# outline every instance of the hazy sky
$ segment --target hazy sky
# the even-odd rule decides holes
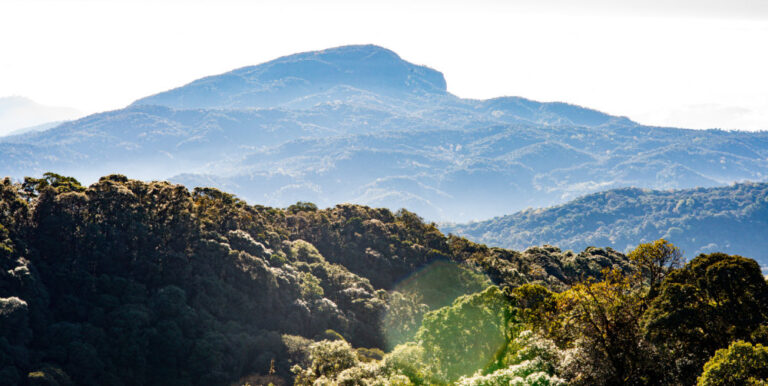
[[[616,0],[432,1],[234,1],[86,1],[0,0],[0,96],[21,95],[47,105],[70,106],[90,113],[123,107],[135,99],[180,85],[200,77],[258,63],[292,53],[349,44],[372,43],[392,49],[406,59],[444,72],[450,92],[462,97],[485,98],[512,94],[542,101],[565,101],[632,118],[642,123],[697,128],[768,129],[768,0],[620,1]]]

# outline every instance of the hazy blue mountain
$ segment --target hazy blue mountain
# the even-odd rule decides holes
[[[30,126],[19,128],[11,131],[4,135],[19,135],[32,132],[44,131],[55,127],[67,121],[53,121],[51,122],[47,122]]]
[[[77,118],[83,115],[80,111],[68,107],[46,106],[24,97],[16,96],[9,96],[7,97],[0,97],[0,136],[12,134],[18,134],[19,131],[27,131],[40,128],[35,126],[43,126],[47,124],[48,128],[52,127],[49,123]]]
[[[294,55],[198,80],[172,90],[141,99],[123,109],[96,114],[45,131],[0,138],[0,171],[17,178],[54,171],[92,182],[102,175],[118,172],[146,179],[168,179],[189,185],[215,185],[251,201],[280,207],[305,199],[326,207],[343,201],[413,210],[432,220],[464,221],[487,218],[533,206],[550,206],[594,191],[630,186],[664,189],[722,185],[745,180],[762,181],[768,177],[768,132],[697,131],[643,126],[627,119],[564,103],[542,103],[515,96],[481,100],[463,99],[447,92],[445,79],[439,71],[407,62],[385,48],[370,45],[342,47]]]
[[[411,96],[421,96],[446,93],[446,83],[442,73],[423,66],[418,66],[404,61],[393,52],[376,46],[347,46],[334,49],[290,55],[260,65],[241,68],[221,75],[207,77],[178,88],[138,100],[134,104],[163,105],[178,108],[229,108],[276,107],[319,94],[343,85],[354,90],[366,91],[399,99]]]
[[[545,244],[556,245],[564,249],[581,250],[589,246],[610,246],[623,252],[633,248],[639,243],[664,238],[681,247],[689,259],[699,254],[718,251],[752,257],[768,268],[768,183],[743,183],[723,187],[665,191],[631,188],[616,189],[585,196],[558,206],[542,209],[530,209],[485,221],[466,224],[446,224],[440,227],[442,231],[462,235],[479,242],[519,249]]]

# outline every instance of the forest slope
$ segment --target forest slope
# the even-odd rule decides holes
[[[725,187],[664,191],[631,188],[610,190],[585,196],[562,205],[541,209],[531,209],[485,221],[459,225],[449,224],[440,227],[444,231],[467,237],[475,241],[515,249],[524,249],[533,245],[551,244],[566,249],[580,250],[592,245],[608,246],[624,252],[637,244],[663,238],[671,241],[683,249],[690,259],[699,254],[717,251],[753,257],[764,266],[768,265],[768,239],[765,234],[768,227],[768,183],[741,183]]]
[[[0,190],[0,385],[279,385],[366,384],[370,385],[487,384],[554,385],[633,385],[688,384],[721,385],[768,380],[768,285],[755,260],[721,253],[701,254],[683,265],[677,247],[663,240],[640,245],[626,256],[610,248],[589,248],[578,254],[549,246],[529,248],[522,252],[488,247],[453,235],[446,236],[414,213],[347,204],[324,209],[303,201],[283,209],[255,206],[214,188],[187,188],[165,182],[144,182],[113,174],[86,188],[73,178],[49,173],[41,179],[27,178],[23,183],[1,180]]]
[[[305,363],[306,350],[314,340],[341,336],[356,347],[369,347],[374,354],[412,337],[425,312],[451,303],[456,296],[481,290],[493,282],[505,287],[535,282],[560,290],[581,277],[599,277],[602,268],[630,269],[625,256],[614,251],[593,248],[579,254],[563,253],[555,248],[532,248],[522,253],[483,246],[455,237],[447,237],[412,213],[347,204],[321,210],[304,202],[285,209],[251,206],[229,194],[210,188],[192,190],[165,182],[146,183],[117,175],[106,176],[86,189],[72,178],[49,174],[43,179],[27,179],[22,185],[5,178],[0,186],[0,384],[22,384],[45,380],[62,384],[229,384],[245,377],[263,377],[278,385],[292,378],[290,366]]]

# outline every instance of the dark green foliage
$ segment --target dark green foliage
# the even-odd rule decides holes
[[[55,173],[48,172],[43,174],[43,178],[38,179],[36,178],[26,177],[22,186],[23,191],[30,196],[36,196],[43,190],[47,188],[54,189],[57,193],[72,192],[81,192],[86,190],[75,178],[63,176]]]
[[[308,211],[313,212],[318,210],[317,206],[313,203],[309,202],[304,202],[300,201],[295,204],[292,205],[287,208],[287,212],[294,214],[299,213],[297,212]]]
[[[761,326],[768,322],[768,285],[761,273],[760,268],[754,260],[720,253],[697,256],[681,270],[672,272],[662,283],[659,294],[651,303],[644,317],[644,324],[650,341],[664,349],[667,355],[677,360],[672,370],[687,383],[693,382],[707,359],[718,349],[726,347],[731,341],[739,339],[748,340],[756,333],[760,336]]]
[[[384,309],[384,304],[367,281],[321,260],[310,270],[324,270],[327,285],[310,272],[291,267],[271,268],[272,256],[289,252],[282,243],[287,233],[278,220],[284,215],[269,209],[248,206],[231,195],[212,189],[197,189],[191,195],[185,188],[165,183],[145,183],[118,176],[107,176],[86,190],[70,179],[51,174],[40,180],[27,179],[22,186],[5,181],[2,187],[2,262],[0,322],[0,355],[8,379],[27,379],[36,385],[55,377],[40,368],[50,363],[77,384],[226,384],[241,377],[269,371],[270,361],[276,360],[275,372],[288,377],[290,363],[280,334],[288,333],[312,336],[332,327],[360,342],[379,342],[377,325],[369,323]],[[333,304],[323,295],[341,300],[342,293],[354,298]],[[27,213],[26,196],[33,210]]]
[[[536,281],[556,289],[605,265],[625,266],[626,258],[613,252],[595,249],[579,255],[564,254],[555,248],[534,249],[521,253],[484,247],[456,237],[448,237],[413,213],[343,204],[323,211],[306,202],[284,210],[249,205],[235,196],[212,188],[198,188],[190,193],[185,187],[164,182],[145,183],[119,175],[105,176],[87,189],[71,178],[50,173],[39,179],[28,178],[21,185],[5,178],[0,185],[0,378],[16,383],[123,384],[226,384],[239,380],[291,378],[290,367],[305,360],[311,339],[324,339],[329,328],[356,347],[371,348],[358,353],[366,360],[375,360],[382,355],[376,348],[388,348],[413,336],[426,312],[490,284],[477,270],[485,271],[493,281],[505,287]],[[438,286],[415,285],[398,290],[398,284],[408,277],[417,278],[435,264],[449,264],[439,271],[452,281]]]
[[[762,367],[733,367],[734,358],[762,358],[762,346],[715,355],[736,340],[758,343],[768,342],[768,286],[755,260],[719,253],[700,255],[681,268],[652,254],[654,245],[673,251],[665,241],[639,246],[633,260],[614,250],[590,247],[577,254],[547,245],[518,252],[474,243],[459,237],[445,235],[413,213],[345,204],[322,210],[303,202],[284,210],[250,205],[232,195],[212,188],[188,189],[163,182],[146,183],[111,174],[86,189],[69,177],[50,174],[18,184],[5,178],[0,187],[0,384],[156,385],[191,384],[216,385],[274,383],[326,381],[357,385],[365,379],[380,383],[449,383],[466,374],[466,382],[504,381],[523,373],[555,385],[565,380],[577,384],[657,384],[663,381],[692,385],[705,369],[710,380],[724,373],[762,378]]]

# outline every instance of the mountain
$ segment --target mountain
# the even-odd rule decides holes
[[[313,99],[325,93],[350,93],[354,95],[368,93],[400,99],[446,93],[446,84],[443,74],[429,68],[408,63],[392,51],[373,46],[346,46],[323,51],[303,53],[284,57],[256,66],[245,67],[220,75],[204,78],[178,88],[138,100],[133,105],[161,105],[176,108],[211,108],[228,109],[298,105],[313,106]]]
[[[566,249],[581,250],[589,246],[608,246],[624,252],[641,243],[663,238],[682,248],[688,258],[704,253],[718,251],[752,257],[759,261],[764,267],[768,266],[768,239],[764,236],[768,225],[768,183],[742,183],[723,187],[665,191],[632,188],[616,189],[585,196],[558,206],[541,209],[531,209],[485,221],[463,224],[447,224],[440,227],[442,231],[464,236],[476,241],[516,249],[523,249],[534,245],[551,244]]]
[[[32,126],[25,127],[13,130],[5,135],[18,135],[27,133],[32,132],[44,131],[55,127],[67,121],[51,121],[53,122],[48,122]]]
[[[44,125],[50,128],[52,122],[67,120],[77,118],[83,115],[80,111],[72,108],[48,106],[39,104],[27,98],[16,96],[0,97],[0,136],[6,135],[17,134],[20,130],[29,131],[24,129],[43,129],[35,127]]]
[[[599,190],[630,186],[663,189],[726,185],[740,180],[763,181],[768,177],[768,132],[701,131],[643,126],[627,119],[564,103],[542,103],[515,96],[483,100],[463,99],[447,92],[444,75],[432,69],[407,62],[390,50],[371,45],[342,47],[293,55],[194,81],[181,87],[141,99],[123,109],[99,113],[44,131],[0,138],[0,169],[16,179],[53,170],[91,182],[106,174],[117,172],[148,180],[165,179],[191,186],[215,186],[232,192],[249,201],[283,207],[300,200],[310,200],[323,207],[343,202],[416,210],[428,219],[454,222],[484,219],[530,207],[550,206]]]

